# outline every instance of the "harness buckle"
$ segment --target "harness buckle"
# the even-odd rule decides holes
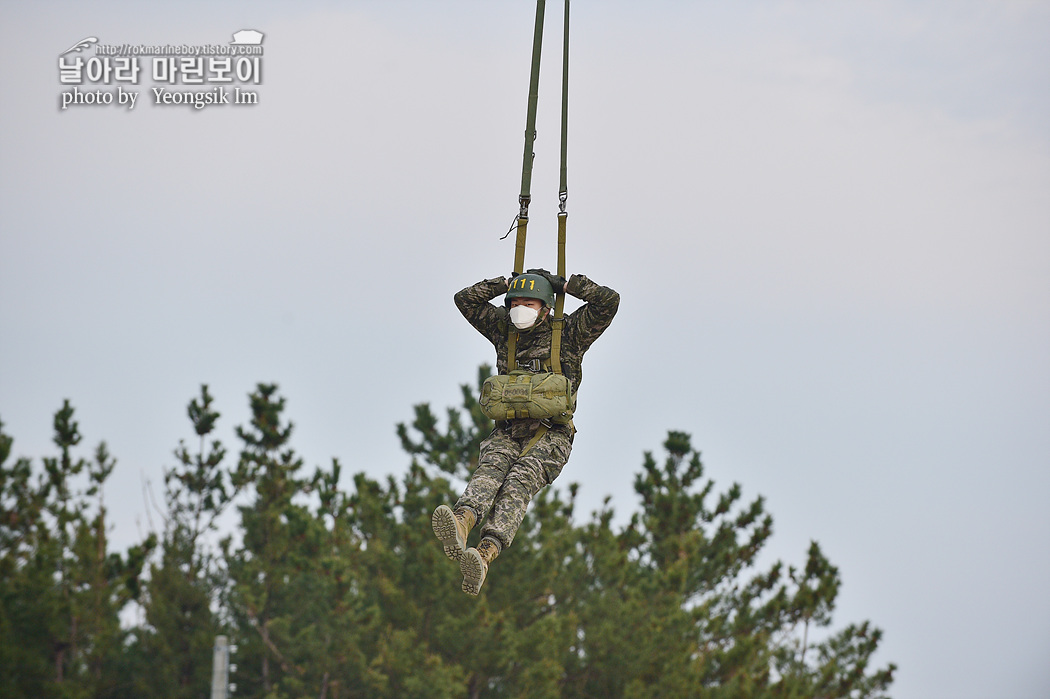
[[[542,370],[542,362],[538,359],[533,359],[528,362],[517,361],[517,365],[519,369],[526,370],[535,373],[540,373]]]

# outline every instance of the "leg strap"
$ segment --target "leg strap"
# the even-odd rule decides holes
[[[519,458],[526,455],[531,449],[548,431],[548,425],[541,423],[535,434],[525,446],[519,456]]]

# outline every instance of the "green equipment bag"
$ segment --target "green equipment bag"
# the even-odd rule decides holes
[[[499,421],[522,418],[547,419],[556,424],[569,424],[572,419],[574,404],[570,381],[565,375],[558,373],[535,373],[516,369],[507,375],[493,375],[484,382],[479,403],[484,414],[491,419]]]

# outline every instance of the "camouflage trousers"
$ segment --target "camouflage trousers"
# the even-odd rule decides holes
[[[569,426],[553,425],[525,455],[520,455],[531,437],[519,438],[512,437],[510,427],[496,427],[480,446],[479,463],[456,506],[472,509],[479,518],[487,518],[481,530],[481,537],[490,536],[498,540],[504,548],[510,546],[532,498],[544,487],[552,483],[561,472],[572,450],[573,431]]]

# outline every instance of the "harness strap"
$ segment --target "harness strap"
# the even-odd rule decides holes
[[[548,432],[548,426],[542,422],[534,435],[525,446],[518,458],[525,456],[530,449]]]
[[[507,371],[509,372],[517,368],[517,343],[518,333],[513,330],[513,326],[511,324],[508,331],[508,342]]]
[[[560,356],[562,331],[564,324],[564,289],[557,293],[555,302],[554,317],[552,324],[551,361],[551,369],[556,374],[562,374]],[[558,216],[558,275],[564,278],[565,272],[565,246],[567,213],[561,212]]]
[[[564,324],[564,318],[560,317],[560,308],[556,313],[557,317],[552,322],[551,354],[549,364],[545,362],[543,368],[557,374],[561,374],[560,351],[562,328]],[[517,345],[518,333],[512,329],[508,329],[507,358],[507,372],[520,368],[517,358]],[[564,295],[560,293],[559,298],[560,303],[556,302],[556,306],[563,304]]]

